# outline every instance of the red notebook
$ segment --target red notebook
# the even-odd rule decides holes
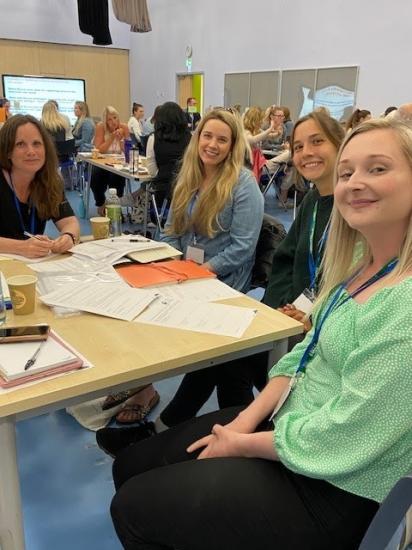
[[[189,280],[193,280],[207,278],[215,278],[217,275],[210,271],[190,260],[170,260],[172,261],[158,262],[144,265],[134,264],[116,267],[116,270],[123,279],[132,287],[139,288],[168,284],[179,283]]]

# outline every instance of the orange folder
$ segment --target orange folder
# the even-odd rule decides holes
[[[157,286],[167,284],[180,283],[189,280],[208,278],[213,278],[217,275],[210,271],[190,260],[170,260],[172,261],[159,262],[147,264],[134,264],[116,267],[116,270],[123,279],[131,286],[137,288],[142,288],[152,286]]]

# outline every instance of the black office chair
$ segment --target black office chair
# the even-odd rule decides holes
[[[75,155],[76,151],[75,144],[75,139],[69,139],[71,140],[59,141],[55,141],[56,151],[58,156],[59,162],[59,167],[62,175],[66,169],[69,175],[70,181],[69,180],[71,191],[74,187],[74,183],[77,181]]]
[[[412,543],[412,474],[406,477],[401,478],[390,492],[381,505],[370,525],[358,550],[393,550],[397,549],[402,550],[409,548]],[[398,532],[401,526],[400,540],[393,541],[394,534]],[[403,529],[403,522],[405,519],[404,527]]]

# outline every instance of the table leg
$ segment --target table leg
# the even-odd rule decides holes
[[[1,451],[0,468],[0,546],[1,550],[24,550],[25,546],[20,493],[18,468],[17,463],[15,423],[11,418],[0,418],[0,447]]]
[[[83,194],[83,198],[85,209],[85,219],[87,219],[89,215],[89,208],[90,196],[91,186],[92,170],[92,166],[89,162],[87,168],[87,180],[86,180]]]

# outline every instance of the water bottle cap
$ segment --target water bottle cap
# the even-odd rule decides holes
[[[112,195],[117,195],[117,189],[115,188],[109,188],[109,194]]]

